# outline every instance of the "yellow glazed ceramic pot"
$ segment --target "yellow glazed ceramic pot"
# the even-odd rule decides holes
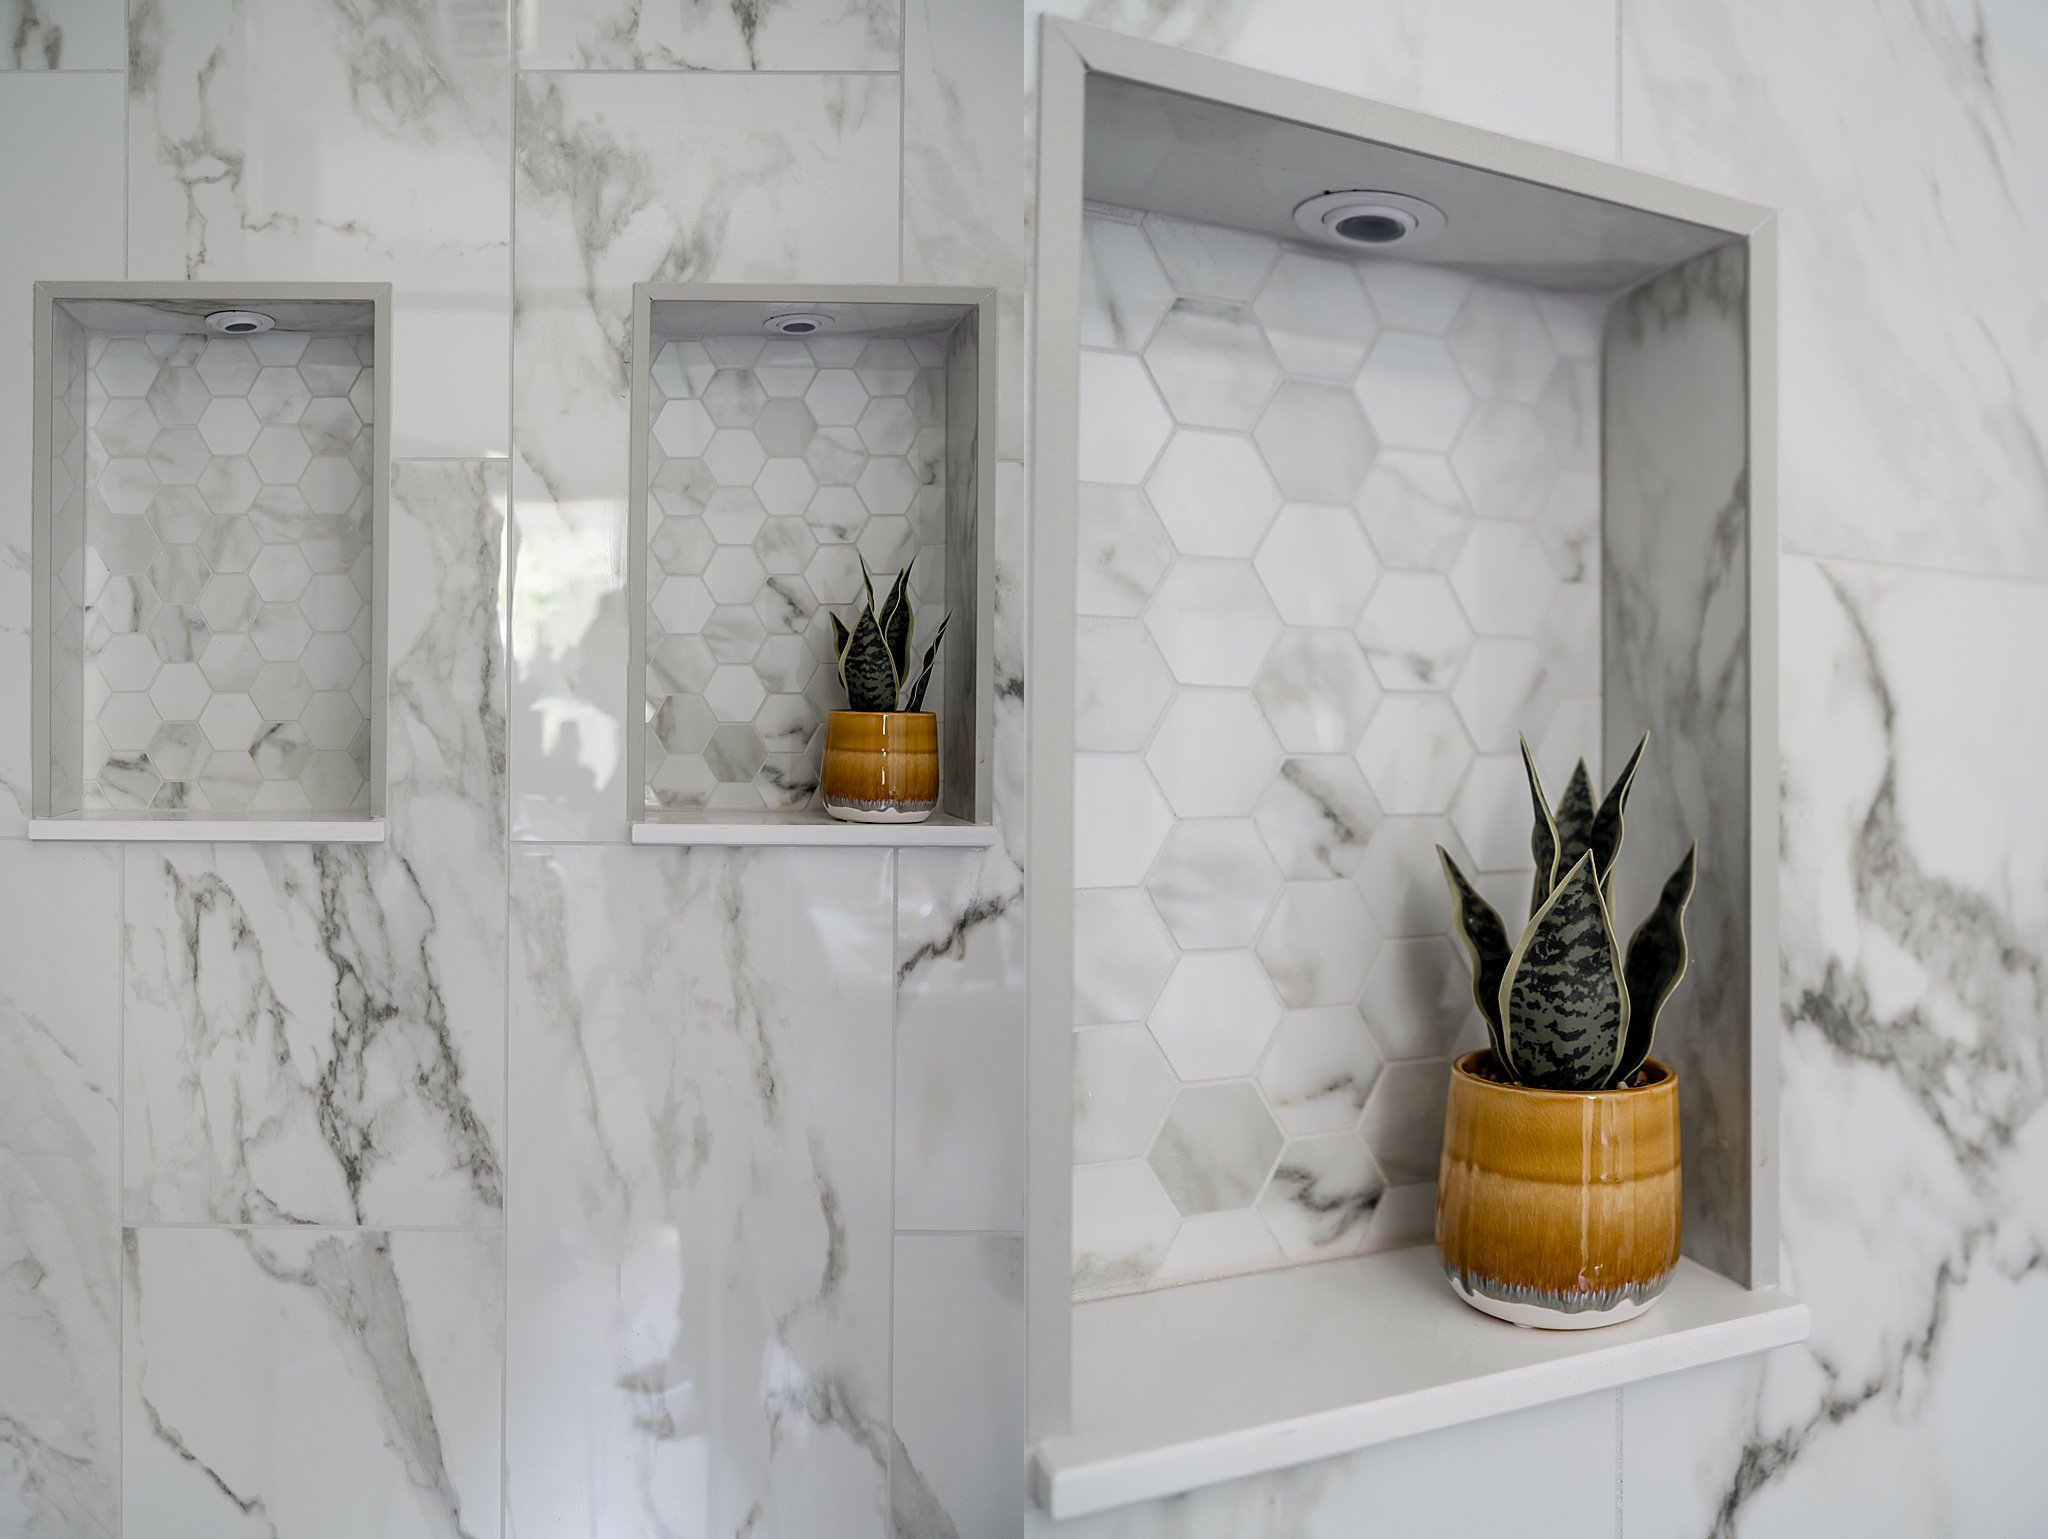
[[[1650,1058],[1629,1088],[1581,1092],[1532,1089],[1497,1079],[1490,1050],[1465,1054],[1452,1067],[1436,1206],[1436,1247],[1455,1292],[1474,1308],[1519,1325],[1572,1330],[1616,1323],[1643,1313],[1663,1291],[1679,1257],[1681,1180],[1677,1079],[1668,1065]]]
[[[926,820],[938,805],[939,765],[935,714],[927,712],[832,711],[828,717],[822,771],[822,793],[827,812],[844,821],[875,823],[914,823]]]

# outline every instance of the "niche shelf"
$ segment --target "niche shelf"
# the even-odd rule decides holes
[[[628,745],[628,816],[633,843],[681,845],[970,846],[993,843],[988,762],[992,696],[992,544],[987,527],[994,480],[995,337],[992,289],[642,284],[635,287],[628,601],[631,631],[630,719],[645,723]],[[824,813],[817,790],[825,718],[840,699],[827,614],[859,605],[862,558],[879,580],[912,562],[918,652],[944,615],[952,614],[928,697],[940,720],[941,808],[921,825],[844,824]]]
[[[1062,1520],[1803,1339],[1808,1312],[1776,1287],[1775,232],[1770,211],[1617,167],[1051,17],[1041,22],[1029,650],[1029,1416],[1035,1497]],[[1429,1238],[1447,1061],[1478,1038],[1430,844],[1448,843],[1514,924],[1526,903],[1526,809],[1514,739],[1557,726],[1552,777],[1580,753],[1612,770],[1645,728],[1653,733],[1619,873],[1622,910],[1636,915],[1691,839],[1707,873],[1689,916],[1695,963],[1657,1044],[1679,1072],[1685,1133],[1685,1258],[1658,1308],[1632,1323],[1585,1332],[1518,1331],[1468,1309],[1444,1283]],[[1418,199],[1445,217],[1403,250],[1345,251],[1294,220],[1297,204],[1346,188]]]
[[[376,841],[383,837],[390,286],[371,284],[50,283],[35,286],[32,718],[34,839]],[[245,332],[208,327],[210,313],[255,311],[274,325]]]

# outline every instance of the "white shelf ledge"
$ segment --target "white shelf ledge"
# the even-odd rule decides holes
[[[138,813],[134,814],[98,814],[31,819],[29,833],[31,840],[80,841],[199,842],[381,843],[386,839],[383,818],[284,818],[213,813],[191,816]]]
[[[708,809],[704,811],[677,811],[631,825],[631,842],[638,845],[707,846],[942,847],[985,847],[995,844],[998,831],[991,825],[970,823],[939,813],[921,823],[873,824],[842,822],[821,811],[784,812]]]
[[[1073,1431],[1038,1444],[1031,1473],[1037,1501],[1056,1519],[1072,1518],[1337,1455],[1378,1443],[1804,1340],[1810,1328],[1807,1308],[1782,1292],[1752,1291],[1684,1259],[1658,1306],[1632,1322],[1587,1331],[1528,1331],[1485,1317],[1454,1298],[1428,1245],[1375,1255],[1084,1303],[1073,1309]]]

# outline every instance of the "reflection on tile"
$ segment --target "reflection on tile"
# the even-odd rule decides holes
[[[831,1533],[880,1529],[889,1500],[890,972],[889,856],[882,852],[691,853],[594,847],[528,852],[513,867],[514,940],[512,1125],[516,1138],[510,1266],[510,1524],[515,1531]]]
[[[621,76],[529,75],[518,88],[518,307],[515,342],[523,363],[514,391],[513,828],[519,838],[623,838],[629,801],[624,779],[626,459],[617,449],[627,433],[630,293],[634,281],[879,282],[897,277],[899,87],[894,77],[652,74]],[[608,189],[605,217],[593,216],[592,187]]]
[[[129,1534],[280,1533],[342,1539],[371,1532],[403,1539],[460,1539],[497,1532],[499,1523],[503,1260],[495,1233],[143,1229],[126,1232],[126,1425],[121,1489]]]
[[[525,70],[855,71],[897,69],[899,41],[899,0],[805,0],[759,8],[729,0],[717,4],[651,5],[642,0],[535,0],[520,7],[519,66]]]
[[[889,1494],[894,1533],[904,1539],[1010,1539],[1019,1532],[1024,1510],[1024,1245],[1021,1236],[901,1236],[895,1240],[892,1450]]]
[[[120,1329],[118,1281],[119,865],[114,852],[87,846],[36,847],[11,840],[0,844],[0,916],[14,960],[0,978],[0,1197],[0,1529],[32,1539],[111,1536],[117,1531],[118,1390]]]
[[[129,276],[213,280],[273,277],[394,284],[394,452],[402,456],[503,454],[508,363],[510,210],[503,169],[511,146],[510,73],[503,15],[459,0],[433,0],[397,14],[320,7],[311,0],[281,0],[248,10],[221,0],[143,0],[134,7],[129,78]]]
[[[897,854],[895,1084],[895,1225],[903,1229],[1019,1230],[1023,1226],[1025,1021],[1022,1006],[1023,972],[1022,876],[1000,850],[985,852],[905,849]]]

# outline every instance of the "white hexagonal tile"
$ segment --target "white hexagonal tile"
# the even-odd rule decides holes
[[[299,720],[315,750],[346,749],[353,741],[365,718],[350,695],[344,692],[325,691],[314,693],[300,712]]]
[[[824,542],[821,537],[818,547],[802,574],[806,583],[820,602],[830,605],[843,605],[857,603],[862,597],[862,579],[857,554],[851,545]]]
[[[750,724],[728,724],[720,727],[706,746],[704,753],[705,763],[722,784],[749,784],[763,767],[766,759],[766,748]]]
[[[1254,821],[1285,877],[1298,880],[1351,876],[1356,872],[1369,841],[1383,816],[1355,763],[1347,755],[1289,757],[1254,809]]]
[[[1175,818],[1143,762],[1131,756],[1077,755],[1074,762],[1074,886],[1079,887],[1131,887],[1141,883]]]
[[[1284,494],[1291,500],[1327,503],[1350,503],[1370,469],[1377,443],[1353,394],[1341,387],[1288,380],[1275,393],[1253,432],[1258,446]]]
[[[1352,264],[1289,251],[1281,254],[1260,291],[1253,308],[1275,352],[1288,373],[1348,382],[1356,375],[1379,328]]]
[[[347,513],[363,485],[361,476],[348,458],[334,455],[323,455],[312,458],[297,484],[312,511],[318,515],[332,517]]]
[[[247,514],[264,489],[260,475],[249,458],[237,456],[216,456],[209,460],[198,481],[198,489],[214,513],[222,517],[235,518]]]
[[[364,783],[361,772],[351,754],[344,751],[315,751],[309,757],[308,764],[300,779],[300,783],[313,807],[322,810],[341,810],[353,808]]]
[[[160,541],[148,520],[139,511],[134,514],[111,513],[103,519],[93,536],[93,549],[110,573],[120,576],[135,576],[144,572],[160,548]]]
[[[817,480],[802,458],[769,458],[756,478],[753,489],[765,512],[772,516],[800,516],[817,490]]]
[[[261,538],[254,526],[244,515],[213,516],[199,535],[199,548],[211,571],[217,574],[245,573],[262,547]]]
[[[743,546],[727,546],[719,549],[711,558],[706,568],[703,580],[715,600],[722,603],[751,603],[765,580],[765,569],[750,548]]]
[[[1449,1059],[1437,1058],[1390,1062],[1376,1084],[1361,1118],[1360,1134],[1389,1181],[1395,1184],[1435,1181],[1441,1160],[1444,1112],[1449,1080]]]
[[[313,577],[301,599],[301,606],[314,630],[324,632],[345,632],[352,626],[364,607],[362,597],[349,577],[336,574],[323,574]]]
[[[292,661],[298,657],[311,637],[311,629],[295,603],[265,603],[248,632],[258,649],[269,661]]]
[[[1184,684],[1244,687],[1256,679],[1282,623],[1254,569],[1247,562],[1183,559],[1170,568],[1145,610],[1144,621],[1178,680]]]
[[[1281,751],[1252,696],[1238,691],[1181,691],[1171,703],[1144,757],[1173,809],[1180,817],[1232,817],[1249,815],[1280,763]]]
[[[116,459],[110,461],[101,473],[97,484],[101,497],[110,513],[119,516],[139,516],[145,514],[158,491],[160,483],[148,459]]]
[[[653,436],[665,455],[681,458],[692,458],[702,455],[716,428],[702,402],[692,399],[677,399],[663,405],[654,419]]]
[[[94,429],[101,448],[111,457],[135,457],[146,455],[162,425],[145,399],[136,398],[117,399],[105,401]],[[52,402],[53,413],[62,407],[62,402]],[[56,442],[65,442],[65,435],[61,432],[56,435]]]
[[[1349,1131],[1291,1140],[1284,1147],[1272,1177],[1257,1203],[1257,1210],[1289,1261],[1300,1263],[1331,1259],[1375,1248],[1374,1217],[1386,1188],[1386,1179],[1360,1137]]]
[[[1445,690],[1454,682],[1471,647],[1472,635],[1463,611],[1445,579],[1431,574],[1398,572],[1385,575],[1369,599],[1354,633],[1381,684],[1391,690]]]
[[[663,575],[701,575],[718,544],[701,515],[662,516],[650,542],[650,552]]]
[[[852,369],[821,369],[811,382],[803,398],[816,423],[822,426],[851,426],[858,421],[871,398]]]
[[[856,486],[859,497],[870,513],[878,517],[898,517],[907,515],[920,487],[920,481],[908,462],[902,458],[886,457],[871,460],[860,474]]]
[[[1080,336],[1083,346],[1138,350],[1174,301],[1174,291],[1143,233],[1136,224],[1096,217],[1084,218],[1081,270]]]
[[[651,777],[650,785],[662,806],[702,806],[718,788],[718,781],[699,754],[670,756]]]
[[[203,413],[196,427],[211,453],[225,455],[242,455],[253,445],[261,424],[246,400],[238,398],[218,398],[211,401]]]
[[[146,397],[153,414],[162,425],[196,424],[211,399],[211,394],[195,369],[181,366],[163,367],[148,388]]]
[[[1536,531],[1524,525],[1478,520],[1450,572],[1450,582],[1474,630],[1481,635],[1519,637],[1534,635],[1560,584]]]
[[[1588,361],[1560,361],[1537,400],[1535,408],[1560,464],[1578,471],[1596,471],[1599,465],[1600,429],[1599,381],[1598,368]]]
[[[1144,1160],[1077,1166],[1073,1174],[1072,1216],[1073,1278],[1077,1296],[1119,1289],[1149,1281],[1179,1226],[1178,1213]]]
[[[869,516],[865,505],[851,486],[820,486],[804,510],[803,517],[820,544],[851,544],[858,536]]]
[[[1388,327],[1436,335],[1444,333],[1454,321],[1475,283],[1471,277],[1449,269],[1403,261],[1366,259],[1358,264],[1359,274],[1381,322]]]
[[[1082,616],[1076,621],[1075,716],[1075,748],[1081,752],[1139,752],[1144,746],[1174,690],[1172,677],[1144,625],[1133,619],[1107,619]]]
[[[264,724],[249,751],[260,778],[267,782],[297,782],[310,759],[313,749],[303,729],[295,720]],[[310,811],[311,802],[295,784],[292,788],[296,800],[281,804]]]
[[[185,781],[198,777],[211,749],[195,720],[180,720],[162,724],[151,738],[147,750],[152,766],[165,781]]]
[[[1141,1021],[1147,1016],[1178,955],[1153,904],[1142,890],[1127,888],[1076,891],[1073,906],[1074,978],[1074,1023],[1080,1025]]]
[[[1250,1084],[1187,1087],[1177,1096],[1148,1158],[1169,1198],[1184,1216],[1248,1207],[1264,1186],[1284,1140],[1258,1095]]]
[[[212,512],[198,488],[191,485],[167,485],[160,488],[152,499],[147,516],[162,542],[167,545],[196,543],[200,538],[212,517]]]
[[[1182,555],[1246,558],[1258,548],[1281,502],[1280,493],[1253,443],[1239,435],[1186,430],[1174,433],[1145,485],[1152,504]]]
[[[248,694],[225,693],[210,696],[198,717],[201,728],[215,750],[247,750],[256,739],[263,719]]]
[[[1244,303],[1254,298],[1276,255],[1276,244],[1268,237],[1205,222],[1192,221],[1152,213],[1144,219],[1144,229],[1170,280],[1181,292]]]
[[[773,575],[794,576],[803,572],[818,548],[817,540],[801,517],[771,516],[757,534],[752,547],[765,572]]]
[[[910,451],[918,430],[915,418],[907,402],[899,397],[874,397],[862,412],[855,429],[870,454],[885,455],[903,455]]]
[[[1356,886],[1346,880],[1289,883],[1280,895],[1256,947],[1261,964],[1284,1004],[1293,1009],[1348,1003],[1356,997],[1380,944],[1380,934]]]
[[[1427,1057],[1447,1052],[1478,1012],[1471,993],[1471,972],[1462,951],[1448,937],[1430,936],[1387,941],[1370,969],[1358,998],[1358,1008],[1391,1060]]]
[[[917,540],[909,520],[905,518],[870,518],[857,536],[856,547],[878,580],[895,574],[911,564],[917,553]]]
[[[203,651],[210,638],[210,630],[196,609],[175,603],[161,605],[149,624],[147,633],[161,659],[166,662],[194,661]]]
[[[268,602],[287,602],[295,600],[304,592],[311,578],[310,569],[299,548],[289,545],[270,545],[262,548],[253,559],[249,568],[249,579],[261,597]]]
[[[1144,1157],[1173,1099],[1178,1084],[1148,1029],[1142,1025],[1111,1025],[1077,1031],[1074,1040],[1074,1111],[1072,1135],[1075,1161],[1087,1162]]]
[[[1142,480],[1174,426],[1143,365],[1135,357],[1086,351],[1080,357],[1079,477],[1082,481],[1133,485]]]
[[[1252,823],[1203,819],[1179,822],[1166,839],[1147,880],[1147,890],[1174,939],[1185,950],[1248,946],[1255,938],[1282,884],[1281,875]]]
[[[199,784],[207,805],[211,810],[227,812],[249,810],[262,783],[261,775],[246,748],[240,746],[227,749],[216,747],[211,750],[203,769]]]
[[[1283,1266],[1286,1259],[1266,1224],[1254,1207],[1185,1217],[1154,1274],[1154,1284],[1163,1285],[1218,1279]]]
[[[1137,616],[1143,612],[1146,602],[1173,561],[1175,549],[1144,494],[1136,488],[1088,485],[1079,488],[1077,511],[1076,610],[1080,615]]]
[[[1147,1020],[1180,1079],[1196,1081],[1239,1077],[1252,1073],[1281,1015],[1281,1007],[1258,963],[1245,951],[1186,954],[1177,962]]]
[[[701,457],[721,485],[736,488],[749,487],[766,464],[766,456],[759,441],[751,432],[740,429],[720,429],[713,434]]]
[[[704,700],[721,722],[750,723],[767,696],[753,668],[729,665],[718,668],[705,686]]]
[[[1537,742],[1548,727],[1557,702],[1557,692],[1537,647],[1528,641],[1484,637],[1476,643],[1450,695],[1473,740],[1483,752],[1497,754],[1514,752],[1521,734]]]
[[[1601,487],[1597,473],[1569,471],[1557,476],[1536,515],[1536,527],[1559,578],[1569,583],[1598,581],[1601,508]]]
[[[117,337],[109,340],[92,370],[108,395],[119,397],[136,397],[146,394],[158,374],[159,361],[143,339],[136,337]]]
[[[719,368],[702,389],[701,400],[712,421],[720,428],[744,428],[753,424],[767,401],[766,394],[750,368]]]
[[[1599,590],[1589,585],[1568,584],[1560,589],[1537,632],[1536,640],[1552,684],[1562,697],[1598,697],[1601,689],[1602,620]]]
[[[197,602],[209,577],[203,558],[195,546],[181,545],[162,548],[152,561],[148,570],[149,580],[158,597],[167,604],[186,605]]]
[[[1495,284],[1477,283],[1447,333],[1449,345],[1475,394],[1484,398],[1530,402],[1536,400],[1557,362],[1557,349],[1529,293]]]
[[[1376,342],[1352,388],[1382,446],[1441,453],[1451,448],[1471,408],[1471,395],[1447,345],[1436,337],[1389,330]]]
[[[142,634],[126,633],[111,636],[95,661],[99,672],[111,689],[117,691],[138,691],[147,689],[160,665],[160,659],[150,638]]]
[[[297,426],[271,425],[263,428],[251,445],[247,458],[267,485],[296,485],[313,457]]]
[[[1530,844],[1532,812],[1525,774],[1518,756],[1486,755],[1475,760],[1452,807],[1450,817],[1475,860],[1479,872],[1526,871],[1532,860]],[[1562,783],[1548,791],[1553,799],[1562,792]]]
[[[1348,1002],[1338,1006],[1289,1011],[1282,1019],[1256,1077],[1280,1126],[1291,1138],[1353,1128],[1383,1065],[1383,1054],[1355,1008]]]
[[[96,725],[110,748],[116,753],[131,754],[144,751],[160,725],[160,718],[148,695],[140,692],[119,692],[110,695],[96,717]]]
[[[700,695],[677,695],[663,701],[650,724],[654,737],[666,752],[676,754],[701,754],[718,728],[719,720]]]
[[[1241,429],[1250,428],[1280,376],[1280,367],[1256,320],[1243,307],[1199,299],[1178,299],[1145,347],[1145,360],[1174,417],[1184,426]]]
[[[295,367],[267,367],[260,370],[247,395],[247,404],[259,422],[266,425],[297,423],[313,399]]]
[[[650,609],[665,631],[676,634],[701,632],[710,617],[716,603],[704,581],[694,576],[667,577],[656,592]]]
[[[261,372],[261,365],[247,342],[240,338],[208,338],[196,366],[199,375],[212,395],[220,397],[245,397]]]
[[[1482,402],[1472,411],[1449,460],[1472,509],[1484,518],[1525,521],[1536,518],[1558,466],[1533,408],[1516,403]]]
[[[336,336],[314,336],[300,356],[298,367],[314,396],[347,396],[361,373],[361,360],[354,337]]]
[[[198,608],[214,633],[245,631],[260,609],[261,600],[249,579],[244,575],[231,573],[211,577],[201,595]]]
[[[1292,625],[1347,627],[1353,623],[1378,577],[1379,565],[1351,508],[1297,503],[1281,508],[1255,557],[1255,565],[1282,618]]]
[[[199,663],[213,689],[218,692],[248,692],[265,664],[247,634],[215,634],[209,639],[199,658]]]
[[[1381,692],[1356,642],[1339,632],[1300,630],[1287,632],[1274,647],[1253,691],[1265,717],[1283,746],[1292,753],[1348,753],[1357,745],[1379,703]]]
[[[1384,700],[1357,748],[1356,759],[1382,808],[1395,815],[1441,812],[1449,806],[1472,755],[1472,744],[1450,702],[1438,695],[1392,695]]]

